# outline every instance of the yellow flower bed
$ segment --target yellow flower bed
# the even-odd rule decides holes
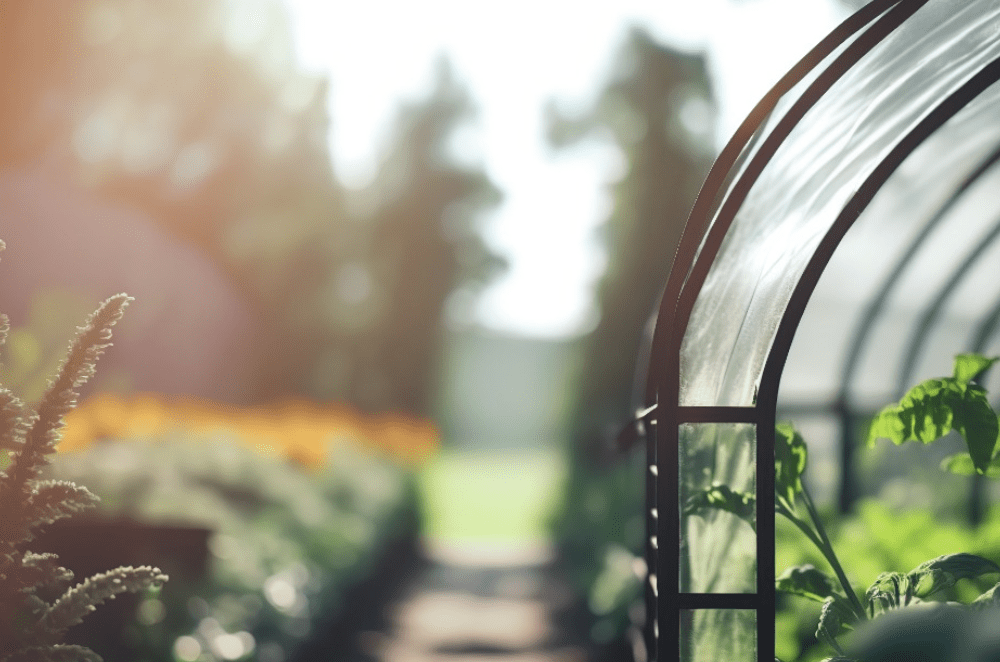
[[[184,396],[168,397],[156,394],[139,394],[129,398],[106,393],[90,397],[65,417],[66,425],[58,449],[63,452],[84,449],[100,439],[161,436],[174,432],[193,438],[230,436],[234,441],[268,454],[280,454],[309,467],[320,467],[326,462],[329,445],[346,438],[390,456],[404,464],[420,464],[435,452],[440,444],[440,434],[431,422],[399,414],[365,415],[341,405],[322,404],[301,400],[291,400],[267,406],[243,407]]]

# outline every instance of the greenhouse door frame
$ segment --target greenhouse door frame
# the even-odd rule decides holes
[[[878,162],[842,210],[809,259],[807,267],[795,285],[767,354],[753,406],[680,406],[681,347],[694,305],[737,211],[768,162],[810,108],[848,70],[927,2],[923,0],[876,0],[846,20],[791,69],[757,105],[720,154],[697,199],[680,242],[669,279],[660,304],[652,343],[645,397],[647,408],[638,414],[647,431],[646,521],[647,611],[645,640],[648,659],[660,662],[682,662],[682,613],[688,610],[726,609],[755,611],[757,662],[774,660],[775,561],[773,496],[775,426],[779,382],[796,329],[818,280],[842,238],[895,170],[921,143],[1000,77],[1000,61],[991,61],[957,90],[943,99]],[[681,546],[679,427],[691,423],[742,423],[756,426],[756,593],[689,593],[680,591]],[[766,135],[760,131],[783,95],[821,66],[825,67]]]

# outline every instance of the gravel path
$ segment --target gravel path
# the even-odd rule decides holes
[[[390,626],[386,633],[365,633],[361,646],[373,659],[389,662],[588,662],[585,648],[554,625],[553,615],[570,604],[571,594],[552,566],[551,550],[543,545],[527,544],[431,544],[425,546],[428,562],[390,612]]]

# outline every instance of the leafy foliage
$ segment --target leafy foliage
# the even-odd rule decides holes
[[[108,344],[112,329],[130,298],[121,294],[106,300],[79,330],[60,369],[34,412],[5,389],[0,389],[0,446],[5,458],[5,469],[0,472],[0,512],[5,513],[0,523],[0,659],[4,662],[60,662],[72,660],[100,661],[100,657],[86,648],[61,644],[64,633],[100,604],[123,592],[136,592],[161,585],[168,578],[157,569],[149,567],[121,567],[89,578],[71,588],[72,573],[58,565],[55,555],[33,553],[24,549],[33,539],[37,528],[93,506],[98,498],[86,489],[65,481],[38,480],[40,473],[59,440],[64,416],[75,406],[78,390],[93,374],[96,361]],[[54,590],[60,594],[50,603],[40,596]],[[0,329],[0,342],[6,334],[7,323],[4,317]]]
[[[866,592],[865,599],[869,617],[872,618],[883,613],[918,602],[954,585],[961,579],[969,579],[991,574],[1000,574],[1000,567],[987,559],[967,553],[960,553],[941,556],[923,563],[908,573],[888,572],[880,574]]]
[[[805,441],[799,433],[789,424],[780,423],[776,426],[775,443],[775,500],[790,511],[794,513],[796,498],[803,492],[803,485],[801,479],[806,467],[807,453]]]
[[[683,509],[683,515],[698,514],[703,511],[711,509],[729,512],[747,522],[756,531],[756,500],[753,495],[735,490],[724,484],[716,484],[708,488],[699,491],[689,497]]]
[[[953,430],[958,432],[966,442],[970,458],[977,472],[985,475],[996,450],[1000,426],[997,415],[988,402],[985,389],[972,382],[999,359],[972,354],[966,354],[956,357],[953,377],[927,380],[910,389],[898,403],[885,407],[875,418],[868,432],[867,441],[870,448],[878,438],[886,438],[898,445],[908,441],[920,441],[927,444],[943,437]]]
[[[805,565],[792,567],[787,569],[776,578],[776,589],[783,592],[804,597],[822,603],[839,593],[840,589],[835,580],[809,563]]]
[[[790,424],[778,424],[775,431],[775,512],[787,518],[815,547],[836,574],[836,580],[809,563],[792,567],[777,576],[775,590],[821,603],[815,637],[837,653],[824,662],[845,662],[899,659],[883,654],[904,650],[886,645],[886,632],[901,633],[927,614],[923,612],[898,618],[893,614],[910,610],[941,597],[955,598],[954,588],[962,580],[979,581],[1000,576],[1000,566],[984,556],[963,552],[944,554],[923,562],[908,572],[886,571],[877,575],[860,600],[848,578],[802,478],[808,460],[806,442]],[[998,474],[993,456],[997,447],[998,419],[977,379],[1000,359],[967,353],[956,358],[952,377],[928,380],[914,387],[897,403],[884,408],[874,419],[868,434],[868,446],[884,436],[898,445],[911,440],[931,443],[954,431],[961,433],[970,452],[946,459],[941,468],[961,473]],[[753,495],[740,495],[724,485],[716,485],[693,496],[685,506],[685,513],[712,508],[738,513]],[[924,657],[905,659],[952,660],[942,652],[959,639],[954,625],[936,629],[931,647],[919,653]],[[967,603],[951,603],[947,617],[997,607],[999,583]],[[857,629],[860,634],[844,646],[839,639],[844,632]],[[870,622],[892,614],[891,624],[872,628]],[[886,521],[881,529],[895,531],[897,522]],[[996,652],[996,642],[984,644],[984,649]],[[896,531],[895,547],[906,541]],[[798,503],[804,504],[806,513],[799,513]]]
[[[413,470],[371,451],[363,440],[346,438],[327,444],[323,463],[306,466],[286,456],[237,442],[234,431],[220,426],[213,435],[184,428],[180,420],[173,430],[110,439],[55,456],[51,472],[58,477],[90,485],[103,496],[96,510],[102,519],[140,522],[145,526],[194,526],[212,530],[208,543],[211,561],[204,576],[192,578],[180,564],[171,569],[171,590],[157,597],[163,607],[162,620],[144,625],[133,649],[136,659],[172,662],[171,646],[179,637],[192,637],[207,652],[218,636],[250,636],[260,657],[281,651],[287,660],[304,641],[354,607],[344,599],[348,592],[382,568],[377,561],[416,526],[418,498]],[[212,618],[219,628],[198,627],[204,618]]]

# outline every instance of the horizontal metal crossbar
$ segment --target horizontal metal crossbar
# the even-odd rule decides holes
[[[678,607],[682,610],[715,609],[758,609],[761,605],[761,596],[757,594],[731,594],[713,593],[709,594],[693,593],[679,593],[677,597]]]
[[[757,408],[751,407],[682,406],[677,408],[677,422],[682,423],[757,423],[759,416]]]

